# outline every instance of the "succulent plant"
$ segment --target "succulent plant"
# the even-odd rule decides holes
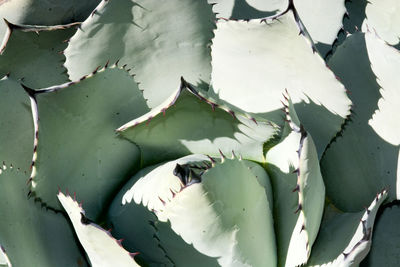
[[[396,0],[372,1],[320,0],[316,1],[270,0],[107,0],[64,3],[60,1],[12,1],[0,1],[0,15],[5,21],[0,26],[0,115],[0,259],[0,266],[317,266],[399,266],[398,240],[399,202],[398,161],[400,137],[398,105],[400,98],[398,90],[400,59],[398,49],[400,26],[397,14],[400,8]]]

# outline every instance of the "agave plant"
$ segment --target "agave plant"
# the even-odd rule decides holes
[[[343,0],[294,1],[242,0],[110,0],[70,2],[22,1],[0,1],[0,14],[5,20],[0,26],[2,42],[0,49],[0,163],[0,266],[366,266],[399,266],[397,243],[400,237],[396,225],[399,220],[398,152],[400,141],[398,106],[400,96],[398,92],[400,59],[398,50],[400,23],[397,15],[400,6],[395,0],[375,1],[354,0],[348,3]]]

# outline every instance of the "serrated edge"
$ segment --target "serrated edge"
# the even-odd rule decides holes
[[[62,25],[49,26],[27,25],[22,25],[14,24],[8,21],[7,19],[3,18],[4,21],[7,27],[6,32],[3,38],[2,42],[0,46],[0,55],[2,55],[6,49],[8,42],[9,41],[14,30],[19,30],[25,32],[36,32],[38,35],[40,31],[50,31],[57,30],[66,29],[79,26],[82,23],[78,22]]]
[[[36,163],[38,156],[39,132],[39,125],[40,119],[38,111],[38,105],[36,97],[39,94],[56,92],[58,91],[79,83],[85,80],[94,76],[98,73],[104,72],[107,69],[117,69],[125,71],[131,77],[135,83],[134,76],[135,75],[131,75],[128,70],[125,69],[125,66],[119,67],[117,62],[110,66],[108,61],[103,67],[99,66],[93,71],[89,74],[86,75],[75,81],[67,82],[62,84],[34,90],[34,89],[28,87],[21,83],[21,85],[29,96],[31,103],[32,116],[33,120],[34,128],[34,141],[32,161],[30,166],[31,172],[29,179],[27,180],[27,184],[31,187],[28,193],[28,197],[34,196],[36,200],[40,201],[43,205],[47,205],[38,197],[37,197],[34,190],[36,186],[35,178],[37,173]]]
[[[293,172],[297,175],[296,187],[292,190],[293,194],[297,192],[298,196],[298,204],[296,209],[294,212],[295,214],[299,213],[298,219],[301,219],[302,223],[301,229],[299,234],[303,232],[305,233],[307,258],[309,258],[311,251],[311,247],[309,243],[309,236],[306,228],[307,222],[305,214],[303,209],[304,201],[304,196],[302,192],[303,189],[301,185],[302,184],[301,179],[301,171],[299,166],[297,166]],[[301,123],[298,127],[292,120],[290,113],[289,107],[290,103],[290,97],[287,91],[283,94],[284,100],[282,103],[284,106],[284,112],[286,117],[286,121],[292,131],[300,134],[299,146],[297,150],[297,154],[300,165],[302,149],[303,147],[303,143],[308,134]]]
[[[133,128],[138,125],[144,123],[148,124],[155,117],[162,113],[165,115],[166,111],[171,107],[174,106],[182,93],[185,90],[197,97],[201,101],[210,105],[213,111],[218,108],[228,113],[236,120],[238,114],[246,119],[253,121],[258,126],[258,121],[252,116],[242,113],[236,112],[225,105],[218,104],[202,94],[201,92],[196,90],[192,85],[185,81],[183,77],[181,77],[181,84],[178,90],[176,90],[162,103],[158,106],[154,108],[149,112],[140,117],[133,120],[123,125],[116,130],[117,132],[121,132],[125,131],[130,128]],[[272,126],[277,127],[270,122],[266,121],[265,122]]]
[[[60,189],[56,197],[62,196],[66,198],[71,200],[74,204],[76,209],[78,209],[81,215],[81,218],[80,223],[83,225],[89,225],[94,227],[107,234],[110,238],[113,241],[125,252],[132,258],[133,262],[137,264],[134,258],[139,253],[132,253],[127,250],[123,247],[122,243],[124,239],[120,239],[118,240],[113,237],[111,233],[111,230],[106,230],[104,229],[100,226],[96,224],[85,216],[85,211],[82,206],[83,206],[81,201],[81,203],[79,203],[76,198],[76,193],[74,193],[74,197],[73,199],[67,190],[66,194],[65,195]],[[76,232],[75,228],[73,232]],[[69,220],[71,220],[70,217]]]

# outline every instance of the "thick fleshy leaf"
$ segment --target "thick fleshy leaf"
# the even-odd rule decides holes
[[[299,29],[292,12],[288,12],[275,21],[263,23],[259,20],[243,21],[218,21],[212,48],[212,88],[219,99],[239,108],[271,120],[282,125],[283,120],[280,110],[282,93],[287,89],[292,98],[301,121],[314,138],[320,156],[328,143],[340,129],[345,117],[349,114],[350,103],[343,86],[326,66],[324,61],[317,53],[313,53],[309,41],[303,36],[299,34]],[[263,42],[259,40],[271,40]]]
[[[34,141],[34,129],[32,121],[32,115],[30,111],[30,98],[19,84],[6,76],[0,80],[0,114],[2,114],[0,121],[0,163],[6,161],[21,168],[25,171],[29,170],[29,167],[32,160]]]
[[[138,205],[133,201],[133,186],[137,181],[146,177],[153,180],[155,183],[149,183],[148,190],[167,188],[169,181],[176,179],[173,175],[173,171],[177,163],[184,165],[187,164],[202,164],[209,161],[208,157],[197,155],[192,155],[164,165],[158,171],[152,172],[158,165],[153,166],[143,169],[132,177],[132,178],[121,190],[114,200],[109,211],[109,216],[113,229],[113,235],[119,238],[124,238],[124,246],[131,251],[141,251],[137,257],[142,259],[147,263],[152,265],[181,266],[219,266],[215,258],[209,257],[199,252],[186,242],[170,228],[170,224],[158,221],[156,216],[143,205]],[[160,174],[164,178],[160,181],[166,181],[165,187],[158,187]],[[157,191],[157,193],[164,196],[168,196],[171,191]],[[154,194],[155,198],[149,199],[149,202],[160,201]]]
[[[157,168],[134,184],[132,189],[134,201],[138,204],[143,203],[149,210],[153,210],[160,221],[169,221],[173,230],[178,234],[189,244],[193,244],[194,248],[205,255],[218,258],[218,263],[223,266],[253,266],[276,265],[276,248],[272,214],[272,203],[269,203],[264,186],[270,186],[268,180],[261,182],[257,179],[269,178],[266,174],[262,177],[256,177],[245,162],[237,159],[227,159],[223,157],[221,163],[213,163],[211,168],[198,172],[197,166],[181,165],[175,161],[167,163]]]
[[[93,10],[100,0],[88,0],[84,1],[76,0],[69,1],[59,0],[25,0],[11,1],[5,0],[0,2],[0,39],[2,39],[6,31],[7,27],[6,23],[4,23],[3,18],[15,24],[36,25],[57,25],[83,21]]]
[[[92,266],[128,266],[139,266],[135,261],[132,254],[127,251],[122,247],[121,242],[113,238],[110,233],[106,231],[99,226],[93,223],[85,216],[85,212],[79,203],[69,195],[64,195],[63,193],[59,192],[57,196],[62,205],[66,211],[72,223],[78,237],[90,260]]]
[[[8,22],[8,33],[4,38],[0,50],[0,75],[9,74],[10,77],[16,80],[21,80],[27,85],[33,87],[44,87],[69,81],[66,73],[66,69],[61,65],[65,58],[60,52],[68,45],[62,42],[71,37],[74,32],[76,24],[63,25],[48,27],[14,25]]]
[[[177,90],[162,104],[143,116],[132,121],[119,128],[123,136],[136,143],[142,150],[143,164],[165,161],[195,153],[207,154],[213,156],[219,156],[219,150],[228,155],[233,151],[247,159],[264,162],[263,149],[263,144],[273,136],[278,130],[276,126],[264,120],[256,120],[244,114],[236,113],[223,105],[218,105],[203,97],[192,87],[182,80],[181,88]]]
[[[400,251],[399,247],[400,237],[400,230],[398,226],[398,222],[400,221],[400,209],[398,205],[394,203],[394,206],[384,208],[383,212],[377,220],[375,229],[373,233],[371,250],[366,259],[362,262],[361,266],[369,267],[388,266],[398,266],[400,263]]]
[[[359,266],[360,262],[364,259],[370,250],[372,234],[374,226],[375,219],[378,209],[387,196],[387,191],[383,191],[377,195],[365,211],[354,213],[343,213],[339,212],[331,205],[327,206],[321,226],[321,230],[315,243],[313,249],[310,259],[307,266],[329,266],[333,267],[340,266],[354,267]],[[376,266],[396,266],[395,265],[378,265]]]
[[[210,76],[210,50],[208,46],[211,40],[214,27],[214,15],[206,0],[163,0],[113,1],[103,0],[92,15],[83,23],[78,31],[71,39],[65,53],[67,59],[65,64],[71,79],[76,79],[88,73],[96,67],[103,64],[107,61],[113,62],[120,60],[120,64],[127,64],[128,68],[134,68],[135,77],[144,91],[144,95],[151,107],[155,107],[164,101],[179,85],[179,79],[182,75],[189,81],[196,85],[209,82]]]
[[[395,49],[387,45],[372,33],[359,33],[352,35],[340,46],[330,60],[329,65],[351,92],[350,96],[354,104],[354,113],[344,129],[342,136],[337,138],[330,146],[321,161],[322,169],[327,190],[327,195],[338,208],[345,211],[358,211],[367,205],[376,192],[385,187],[390,188],[388,200],[399,199],[398,163],[399,147],[399,116],[398,105],[400,97],[397,87],[400,82],[397,71],[400,67],[400,55]]]
[[[72,232],[66,219],[62,214],[58,214],[44,208],[32,199],[27,199],[27,189],[26,180],[30,175],[13,168],[3,166],[0,176],[0,242],[4,247],[13,266],[86,266],[86,260],[79,250]]]
[[[345,0],[305,0],[299,1],[294,0],[293,2],[301,20],[313,40],[316,44],[319,51],[322,55],[326,55],[326,53],[330,51],[332,45],[336,39],[339,32],[343,26],[343,19],[346,12]]]
[[[213,10],[218,18],[222,18],[236,20],[245,20],[258,18],[262,18],[274,15],[280,11],[287,9],[287,1],[281,0],[242,0],[208,0],[209,3],[214,5]]]
[[[284,0],[208,0],[214,4],[213,11],[217,13],[217,17],[228,19],[241,19],[246,20],[251,19],[264,18],[270,16],[278,16],[288,9],[295,10],[313,40],[317,45],[320,52],[324,55],[329,51],[336,38],[338,33],[342,26],[342,21],[346,11],[344,0],[304,0],[300,1]]]
[[[363,31],[369,30],[375,32],[381,38],[390,44],[395,45],[399,43],[400,37],[400,18],[398,15],[400,11],[400,2],[396,0],[369,0],[365,10],[366,15],[366,19],[362,25]]]
[[[277,236],[278,255],[280,266],[297,266],[306,263],[319,230],[325,198],[325,189],[320,170],[318,158],[314,143],[310,135],[304,130],[297,117],[291,102],[288,98],[285,108],[288,123],[287,127],[291,130],[288,135],[284,137],[282,141],[267,152],[266,158],[268,171],[271,178],[274,194],[274,204],[275,228]]]
[[[97,218],[111,194],[139,165],[140,153],[137,147],[133,144],[116,136],[114,129],[131,118],[140,116],[148,110],[144,99],[135,82],[128,72],[115,66],[96,71],[92,74],[77,81],[34,91],[26,88],[36,102],[33,106],[33,114],[37,112],[40,118],[38,135],[37,160],[32,167],[31,189],[36,196],[52,207],[58,208],[59,204],[55,196],[58,187],[67,188],[80,194],[87,207],[87,211],[91,218]]]

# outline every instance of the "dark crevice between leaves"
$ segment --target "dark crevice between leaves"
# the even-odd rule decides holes
[[[371,241],[372,237],[372,227],[367,228],[367,222],[369,218],[368,216],[365,220],[361,219],[360,223],[362,224],[363,237],[352,247],[350,251],[346,253],[344,252],[342,253],[345,259],[360,246],[365,242]],[[377,204],[379,200],[380,200],[387,191],[388,190],[384,189],[376,195],[375,199],[372,201],[376,201]],[[376,225],[377,221],[377,217],[380,210],[383,210],[381,205],[378,210],[376,215],[375,218],[374,224]],[[367,207],[366,212],[369,216],[370,211]]]
[[[336,142],[338,138],[342,137],[344,132],[350,123],[354,122],[353,121],[352,116],[353,118],[354,114],[353,104],[350,109],[350,111],[349,115],[347,115],[342,124],[339,131],[336,134],[331,140],[326,147],[321,156],[320,162],[321,162],[325,155],[327,151],[331,146],[332,144]]]
[[[153,228],[154,232],[153,238],[156,240],[157,240],[157,245],[160,250],[164,253],[164,257],[174,266],[176,266],[175,262],[169,257],[167,252],[165,248],[162,246],[160,237],[158,235],[159,230],[156,225],[156,221],[157,222],[159,221],[156,219],[154,221],[149,221],[149,225]],[[151,214],[153,214],[155,218],[157,218],[157,216],[153,213]]]
[[[345,3],[346,8],[346,12],[343,18],[343,27],[338,33],[337,37],[332,45],[332,49],[328,52],[324,58],[326,62],[328,61],[335,52],[338,47],[343,44],[347,37],[347,34],[351,34],[357,31],[361,28],[363,21],[366,17],[365,10],[368,1],[354,0],[346,0]],[[354,5],[356,6],[361,4],[361,7],[353,8],[351,7]]]

